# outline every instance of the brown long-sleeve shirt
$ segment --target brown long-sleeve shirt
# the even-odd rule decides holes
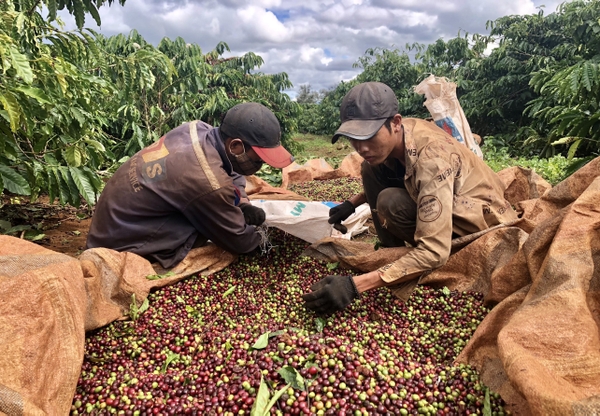
[[[233,171],[217,128],[199,121],[184,124],[170,131],[158,141],[140,151],[120,167],[106,185],[97,204],[87,241],[87,247],[105,247],[135,253],[154,261],[158,261],[164,268],[172,267],[185,257],[198,238],[208,239],[232,253],[246,253],[256,248],[261,241],[254,226],[246,225],[242,211],[238,206],[241,198],[245,198],[245,178]]]
[[[421,119],[405,118],[402,122],[404,128],[406,172],[404,178],[406,190],[417,205],[417,214],[415,238],[416,248],[394,262],[379,269],[381,278],[388,283],[407,280],[444,265],[450,256],[452,234],[463,236],[487,229],[492,226],[516,220],[517,216],[509,202],[504,199],[504,186],[496,174],[478,157],[467,148],[434,124]]]

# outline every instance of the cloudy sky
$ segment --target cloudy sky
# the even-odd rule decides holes
[[[485,22],[507,15],[536,13],[542,5],[546,14],[554,12],[562,0],[304,0],[127,0],[124,7],[115,2],[111,7],[105,6],[100,9],[102,28],[97,28],[92,18],[87,16],[86,25],[108,36],[136,29],[146,40],[155,45],[164,37],[175,38],[180,36],[190,43],[198,43],[205,53],[213,49],[220,40],[226,42],[231,49],[231,54],[238,55],[251,51],[261,56],[266,63],[259,70],[265,73],[286,72],[295,87],[287,92],[293,99],[301,84],[310,84],[312,91],[333,87],[341,81],[352,79],[360,70],[351,67],[368,48],[401,48],[413,42],[429,44],[439,38],[452,39],[459,31],[486,34]],[[62,16],[69,28],[73,26],[73,17]]]

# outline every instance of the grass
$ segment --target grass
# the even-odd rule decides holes
[[[338,168],[344,157],[354,151],[347,140],[342,139],[334,144],[331,143],[331,136],[326,136],[303,134],[295,136],[293,140],[301,146],[301,150],[294,154],[297,163],[302,164],[309,160],[314,159],[323,158],[334,168]]]
[[[511,166],[519,166],[533,170],[554,186],[568,176],[570,162],[563,156],[555,156],[548,159],[538,158],[513,157],[509,155],[507,149],[497,149],[492,146],[486,146],[482,148],[485,162],[496,172]],[[327,136],[304,134],[298,134],[293,139],[299,146],[299,150],[293,151],[297,164],[303,164],[309,160],[323,158],[334,168],[338,168],[345,156],[354,151],[347,139],[342,138],[335,144],[331,144],[331,136]],[[280,171],[265,166],[258,175],[273,185],[278,187],[281,183]]]

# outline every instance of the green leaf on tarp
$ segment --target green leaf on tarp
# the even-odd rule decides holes
[[[449,288],[445,286],[442,290],[442,292],[445,296],[449,296],[451,292]]]
[[[486,388],[485,396],[483,405],[483,413],[482,411],[483,416],[490,416],[492,415],[490,399],[490,393],[488,388]]]
[[[149,302],[148,298],[145,298],[142,304],[138,309],[138,314],[140,314],[140,315],[146,311],[149,307]]]
[[[261,334],[254,344],[252,346],[253,349],[257,349],[258,350],[266,348],[268,344],[269,336],[269,332],[264,332],[266,333]]]
[[[267,384],[261,376],[261,381],[257,395],[250,413],[250,416],[265,416],[269,415],[271,409],[290,386],[289,384],[279,389],[271,398],[269,388]]]
[[[283,394],[287,391],[291,384],[287,384],[275,393],[271,399],[268,404],[265,412],[265,416],[269,415],[271,409],[276,403]]]
[[[339,262],[335,262],[333,263],[327,263],[326,267],[327,267],[328,270],[333,270],[337,268],[339,264]]]
[[[298,371],[294,367],[290,366],[285,366],[277,371],[286,382],[286,383],[290,384],[293,388],[298,390],[305,391],[306,387],[304,379]]]
[[[179,358],[179,354],[169,352],[171,353],[168,353],[165,361],[161,370],[162,373],[164,374],[166,371],[168,366],[175,360]]]
[[[262,376],[261,375],[261,380],[260,384],[255,401],[250,413],[251,416],[264,416],[267,412],[267,406],[269,402],[270,394],[269,389]]]
[[[319,333],[323,332],[323,330],[327,323],[327,321],[326,319],[321,317],[317,317],[316,319],[315,317],[315,324],[316,328]]]
[[[233,285],[235,286],[231,286],[222,296],[223,298],[228,296],[234,292],[237,286],[238,285]]]
[[[157,274],[145,276],[149,280],[159,280],[163,278],[168,277],[175,275],[176,274],[172,271],[170,271],[162,275]]]

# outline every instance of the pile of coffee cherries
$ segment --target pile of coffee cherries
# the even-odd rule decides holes
[[[487,312],[480,294],[418,287],[406,304],[397,299],[386,288],[364,293],[345,310],[329,317],[319,317],[304,308],[301,295],[309,291],[311,285],[328,274],[352,274],[350,270],[302,256],[307,243],[277,230],[270,230],[269,247],[244,256],[224,270],[209,276],[196,276],[150,294],[147,311],[134,311],[131,321],[120,321],[87,336],[86,357],[72,407],[72,414],[168,415],[191,414],[259,414],[257,403],[273,400],[265,413],[276,414],[396,415],[401,414],[508,414],[499,396],[482,385],[476,371],[454,360]],[[327,181],[316,181],[290,185],[291,190],[312,200],[342,201],[362,191],[361,179],[343,178]]]
[[[353,178],[347,177],[329,180],[319,180],[296,183],[289,186],[288,189],[313,201],[333,201],[341,202],[363,191],[361,178]]]
[[[328,274],[352,274],[338,266],[302,256],[307,243],[280,231],[270,229],[270,247],[241,257],[223,271],[207,276],[195,276],[150,294],[146,311],[136,310],[131,320],[115,322],[86,336],[84,362],[70,414],[179,415],[250,415],[257,399],[274,397],[279,391],[278,399],[263,411],[275,415],[327,415],[484,414],[508,414],[501,399],[482,384],[475,369],[453,362],[488,311],[482,304],[482,296],[476,293],[461,293],[419,286],[406,303],[395,298],[387,288],[364,293],[345,310],[328,317],[319,317],[304,307],[301,295],[309,291],[310,286]]]

